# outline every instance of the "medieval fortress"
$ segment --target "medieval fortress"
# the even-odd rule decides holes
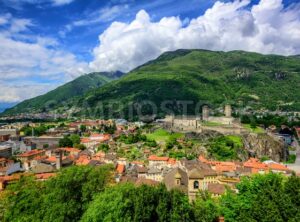
[[[216,131],[225,134],[240,134],[244,132],[244,128],[241,125],[239,119],[232,118],[232,109],[231,105],[225,105],[224,110],[224,116],[218,117],[210,116],[210,109],[206,104],[202,108],[202,116],[179,116],[169,115],[165,117],[162,121],[164,125],[164,127],[174,131],[184,131],[195,132],[200,133],[206,130]]]

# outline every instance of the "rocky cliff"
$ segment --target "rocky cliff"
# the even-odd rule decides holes
[[[251,133],[243,136],[243,141],[245,149],[249,152],[249,156],[260,158],[264,156],[267,156],[273,160],[278,162],[282,160],[284,156],[284,143],[280,140],[274,137],[267,134],[257,134]]]

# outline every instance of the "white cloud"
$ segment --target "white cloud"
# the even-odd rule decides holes
[[[4,102],[19,102],[45,93],[55,88],[57,86],[50,84],[45,84],[30,82],[25,83],[21,84],[17,84],[11,85],[0,81],[0,86],[1,90],[0,99],[1,103]]]
[[[53,5],[58,6],[69,4],[73,2],[75,0],[52,0],[53,4]]]
[[[48,91],[54,87],[58,82],[62,82],[70,80],[88,71],[88,67],[87,63],[79,61],[76,56],[66,51],[59,49],[59,42],[55,39],[47,37],[36,36],[30,35],[30,27],[34,25],[31,20],[23,19],[16,19],[10,16],[6,21],[6,30],[0,32],[0,86],[1,90],[0,97],[0,102],[16,102],[36,96]],[[37,82],[32,81],[25,85],[22,81],[33,78],[37,80]],[[56,84],[44,84],[50,80],[55,80]]]
[[[157,22],[152,22],[149,15],[142,9],[131,23],[113,22],[110,27],[103,32],[99,37],[100,44],[93,49],[94,59],[89,65],[92,70],[105,71],[117,70],[128,71],[158,56],[163,52],[183,48],[191,49],[230,50],[239,50],[254,51],[264,53],[273,53],[286,55],[295,54],[300,54],[300,23],[299,4],[295,4],[285,9],[281,0],[262,0],[256,5],[250,7],[250,0],[235,1],[226,3],[218,1],[202,15],[186,24],[177,17],[166,17]]]
[[[98,10],[96,10],[92,12],[88,12],[82,13],[85,15],[82,18],[64,26],[64,28],[60,31],[59,32],[60,37],[65,38],[66,34],[73,30],[74,27],[89,26],[113,21],[115,19],[126,12],[129,8],[129,4],[118,4],[120,5],[108,6],[104,7]]]

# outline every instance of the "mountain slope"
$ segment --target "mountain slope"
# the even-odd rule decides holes
[[[24,101],[20,103],[12,108],[6,110],[3,114],[7,115],[30,112],[41,112],[51,110],[58,106],[60,106],[64,103],[73,100],[75,97],[84,95],[88,91],[100,87],[105,84],[120,77],[124,73],[118,72],[96,72],[94,73],[86,74],[79,77],[74,80],[63,85],[43,95],[30,99]]]
[[[157,112],[160,116],[168,112],[166,109],[160,108],[164,101],[168,101],[168,108],[174,111],[178,114],[183,113],[183,107],[177,104],[176,101],[188,101],[193,102],[188,108],[188,114],[194,114],[199,105],[206,103],[214,107],[217,107],[229,102],[236,106],[244,107],[248,105],[256,109],[264,108],[271,110],[279,109],[288,110],[300,110],[300,65],[298,57],[288,57],[273,55],[266,55],[241,51],[223,52],[216,52],[204,50],[178,50],[174,52],[168,52],[163,54],[155,60],[149,62],[137,68],[121,78],[87,94],[83,97],[79,99],[79,106],[88,106],[95,116],[122,117],[120,116],[130,117],[128,104],[135,103],[141,103],[146,100],[154,103],[157,108]],[[149,114],[152,110],[147,106],[143,106],[142,113]],[[133,116],[136,116],[137,109],[133,107]],[[77,115],[86,114],[84,109]],[[103,105],[97,106],[100,100]],[[115,108],[110,108],[113,103]]]
[[[155,106],[154,113],[161,117],[172,110],[177,114],[185,113],[183,105],[177,103],[183,101],[189,103],[186,114],[195,114],[204,103],[216,108],[222,106],[227,102],[239,107],[249,106],[255,109],[284,110],[300,110],[300,66],[299,57],[295,56],[288,57],[273,55],[265,55],[243,51],[219,52],[204,50],[178,50],[173,52],[167,52],[155,59],[133,70],[115,81],[108,83],[101,87],[88,91],[85,95],[69,100],[67,108],[60,107],[57,111],[62,112],[69,111],[76,115],[87,115],[93,117],[115,117],[136,118],[138,114],[151,114],[153,109],[145,104],[140,108],[141,104],[152,102]]]

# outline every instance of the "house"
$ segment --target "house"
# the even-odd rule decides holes
[[[253,173],[258,173],[263,174],[269,171],[268,165],[259,161],[258,159],[254,158],[250,158],[249,160],[243,163],[244,168],[249,168],[252,174]]]
[[[81,138],[81,144],[82,144],[88,148],[92,148],[98,145],[99,143],[99,142],[95,140],[91,140],[90,138]]]
[[[0,157],[8,158],[12,156],[13,149],[12,144],[11,144],[7,142],[3,142],[5,143],[1,143],[0,146]]]
[[[22,170],[21,166],[19,162],[15,162],[12,160],[11,160],[4,158],[0,158],[0,176],[10,175],[14,173],[22,171]]]
[[[161,169],[168,166],[169,157],[161,157],[154,155],[150,155],[148,158],[149,163],[149,167],[152,168],[156,168]]]
[[[199,190],[208,190],[208,184],[219,184],[217,172],[210,168],[210,166],[201,162],[198,160],[182,160],[180,166],[173,169],[167,173],[164,177],[164,182],[168,190],[172,189],[177,188],[184,192],[188,195],[190,200],[194,200],[196,197]]]
[[[207,187],[208,192],[213,196],[211,197],[219,197],[224,194],[226,190],[225,185],[221,184],[215,184],[211,183],[209,184],[208,185],[208,189]]]
[[[45,150],[31,150],[33,151],[28,151],[23,153],[16,156],[22,163],[23,164],[27,162],[29,162],[35,158],[35,157],[40,156],[44,156],[45,154]]]
[[[144,178],[160,182],[163,180],[163,176],[162,169],[161,169],[154,167],[150,167],[148,170],[147,174],[146,172],[146,177]]]
[[[148,174],[148,169],[147,168],[142,166],[138,166],[136,165],[137,172],[138,176],[138,178],[146,178],[147,172]]]

